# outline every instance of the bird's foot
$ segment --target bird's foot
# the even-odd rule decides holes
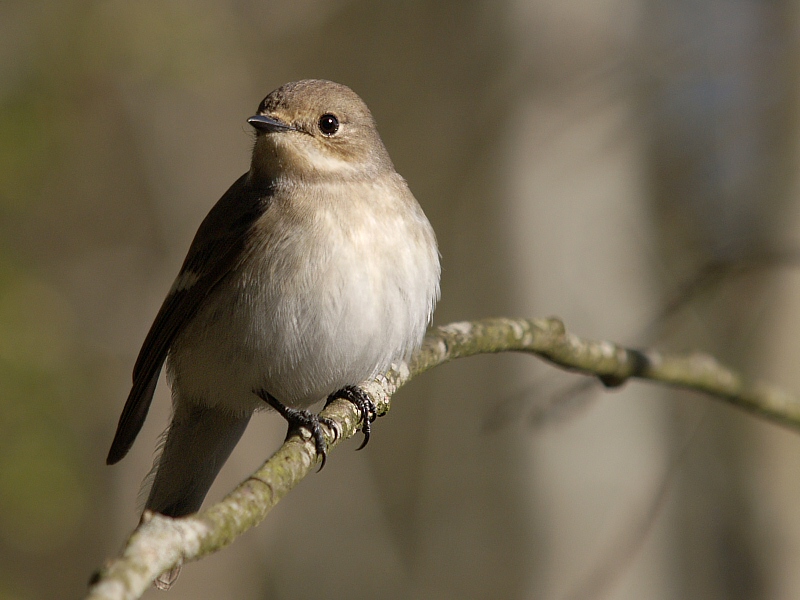
[[[361,430],[364,435],[364,439],[361,445],[356,450],[360,450],[366,446],[370,438],[371,428],[371,424],[377,417],[377,408],[375,404],[364,390],[357,386],[345,386],[345,387],[330,395],[327,400],[325,405],[326,407],[337,398],[341,398],[350,402],[354,405],[361,414],[362,422]]]
[[[319,471],[325,466],[327,457],[327,447],[321,425],[329,427],[335,434],[338,430],[337,424],[331,420],[317,415],[310,411],[301,409],[294,409],[283,404],[267,392],[261,391],[256,394],[280,414],[288,422],[289,428],[287,434],[287,438],[301,428],[307,430],[314,441],[316,453],[322,458]]]

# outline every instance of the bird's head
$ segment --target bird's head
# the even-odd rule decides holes
[[[274,179],[283,177],[304,180],[342,180],[372,178],[394,168],[377,131],[374,120],[365,103],[347,86],[324,80],[304,80],[284,85],[269,94],[261,103],[256,114],[247,120],[256,129],[256,137],[251,170],[253,176]]]

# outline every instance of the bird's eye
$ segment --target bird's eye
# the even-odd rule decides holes
[[[335,115],[327,113],[320,117],[318,125],[322,134],[329,137],[334,135],[339,130],[339,121]]]

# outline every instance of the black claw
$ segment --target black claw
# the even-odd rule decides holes
[[[344,399],[350,402],[358,409],[361,414],[362,425],[361,430],[364,435],[364,440],[357,450],[363,449],[369,441],[371,430],[371,424],[377,417],[377,407],[366,392],[356,386],[345,386],[345,387],[329,396],[326,402],[326,406],[338,398]]]
[[[362,442],[356,449],[356,451],[360,451],[366,446],[369,441],[371,432],[369,426],[362,427],[364,438]]]
[[[288,423],[287,438],[300,428],[307,429],[314,441],[316,453],[321,457],[321,463],[318,472],[325,466],[327,458],[327,449],[321,424],[326,425],[336,432],[335,424],[329,419],[321,418],[308,410],[296,409],[288,407],[266,392],[260,391],[255,393],[270,406],[276,410]]]
[[[333,420],[326,417],[317,416],[320,423],[326,425],[331,431],[333,435],[333,440],[334,442],[339,439],[340,433],[340,425]]]

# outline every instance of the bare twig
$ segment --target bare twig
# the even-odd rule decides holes
[[[531,353],[563,368],[599,378],[606,386],[615,387],[632,378],[640,378],[710,395],[773,421],[800,429],[800,400],[780,389],[756,382],[752,383],[707,355],[671,356],[656,352],[627,349],[609,342],[586,341],[566,332],[560,319],[515,319],[498,318],[452,324],[431,330],[422,347],[407,363],[402,363],[377,380],[361,384],[377,405],[379,416],[388,412],[392,395],[411,378],[450,360],[479,354],[515,351]],[[197,514],[178,519],[149,514],[131,535],[121,555],[110,561],[94,576],[88,599],[137,599],[160,574],[185,561],[195,560],[226,547],[242,533],[260,523],[277,503],[314,468],[317,458],[312,440],[295,435],[287,439],[280,449],[251,476],[220,502]],[[360,416],[350,402],[336,401],[322,412],[337,424],[336,431],[326,431],[326,440],[331,448],[356,433]]]

